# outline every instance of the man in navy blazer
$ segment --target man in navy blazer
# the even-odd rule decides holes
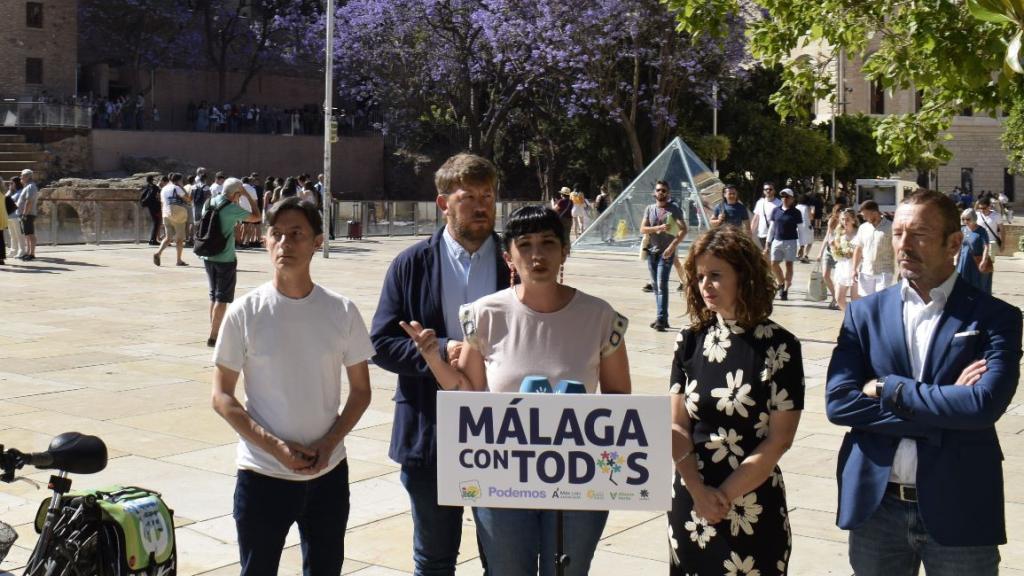
[[[399,325],[400,321],[417,321],[436,330],[442,354],[450,363],[458,360],[463,336],[458,316],[459,306],[509,286],[510,271],[501,254],[501,244],[494,232],[497,171],[489,160],[470,154],[459,154],[449,159],[436,173],[437,205],[444,212],[447,224],[428,239],[411,246],[398,255],[388,270],[372,325],[371,337],[376,353],[373,360],[381,368],[398,374],[398,384],[394,395],[395,411],[389,456],[402,466],[401,480],[410,496],[414,526],[414,553],[415,575],[454,575],[461,537],[463,508],[437,505],[436,417],[436,396],[438,384],[413,342]]]
[[[850,304],[827,372],[827,416],[833,423],[850,427],[840,450],[838,471],[839,493],[838,526],[849,531],[849,558],[857,576],[915,576],[923,562],[927,576],[961,575],[982,576],[998,574],[998,545],[1006,542],[1003,495],[1002,456],[994,424],[1007,408],[1018,384],[1022,334],[1022,311],[970,286],[956,276],[952,260],[963,242],[956,207],[947,196],[922,189],[904,200],[895,213],[892,241],[902,279],[899,284]]]

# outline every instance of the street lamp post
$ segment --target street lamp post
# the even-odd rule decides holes
[[[331,185],[332,144],[335,132],[333,116],[333,55],[335,15],[334,0],[327,0],[326,50],[325,59],[325,90],[324,113],[324,132],[323,136],[324,144],[323,171],[324,177],[321,193],[323,216],[323,222],[326,229],[330,230],[330,218],[332,218]],[[329,258],[330,250],[330,235],[325,233],[323,241],[323,258]]]
[[[712,85],[712,95],[713,101],[712,105],[713,117],[713,134],[715,142],[715,146],[717,147],[718,124],[718,93],[719,87],[718,82],[716,79]],[[718,177],[717,160],[717,150],[712,157],[712,169],[715,176]]]
[[[836,140],[836,118],[842,108],[845,113],[845,81],[845,50],[841,47],[839,51],[839,56],[836,63],[836,96],[833,102],[833,108],[831,122],[831,141],[834,147]],[[833,166],[832,175],[832,194],[834,199],[838,193],[837,186],[837,176],[835,168]]]

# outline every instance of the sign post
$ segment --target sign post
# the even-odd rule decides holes
[[[438,503],[443,505],[562,510],[635,510],[664,511],[670,508],[673,467],[671,458],[670,403],[666,396],[526,394],[463,392],[439,392],[437,409],[438,483]]]

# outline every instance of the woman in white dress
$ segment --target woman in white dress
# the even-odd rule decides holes
[[[836,262],[833,278],[837,295],[837,299],[840,310],[845,310],[848,290],[852,287],[855,279],[852,268],[852,257],[854,249],[851,243],[856,235],[859,223],[853,208],[847,208],[840,214],[839,224],[832,234],[831,252]],[[855,299],[856,291],[852,290],[851,299]]]
[[[837,263],[835,258],[832,253],[832,242],[838,228],[841,213],[843,209],[842,206],[838,204],[832,207],[832,212],[826,223],[826,232],[817,259],[821,262],[822,268],[823,280],[831,296],[831,300],[829,304],[829,309],[834,310],[839,310],[837,299],[837,288],[834,283],[834,273]]]
[[[804,263],[808,263],[811,246],[814,240],[812,227],[813,213],[813,208],[807,195],[802,193],[798,199],[796,207],[802,217],[802,223],[797,227],[798,237],[798,247],[797,256],[800,261]]]

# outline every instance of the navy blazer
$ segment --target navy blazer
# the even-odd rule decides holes
[[[374,363],[384,369],[398,374],[398,384],[394,395],[395,411],[389,457],[400,464],[416,467],[436,465],[436,396],[438,384],[410,338],[399,325],[399,321],[419,321],[423,326],[436,331],[443,354],[448,340],[442,305],[442,278],[440,252],[444,247],[443,226],[429,238],[407,248],[397,256],[388,269],[371,329],[371,339],[375,350]],[[503,258],[500,239],[493,233],[496,263],[496,291],[509,287],[510,271]],[[462,334],[452,336],[461,340]]]
[[[1017,388],[1022,350],[1022,315],[1019,309],[982,292],[957,278],[933,337],[920,382],[913,377],[905,336],[899,284],[850,304],[827,372],[827,417],[835,424],[851,427],[840,449],[838,471],[839,493],[838,526],[846,530],[859,527],[877,510],[883,497],[899,441],[904,437],[916,439],[918,456],[917,479],[918,506],[927,531],[937,543],[948,546],[998,545],[1006,542],[1001,451],[994,424],[1005,411]],[[964,367],[981,358],[987,359],[987,371],[974,386],[954,386]],[[861,392],[863,385],[873,378],[885,379],[881,399],[869,398]]]

